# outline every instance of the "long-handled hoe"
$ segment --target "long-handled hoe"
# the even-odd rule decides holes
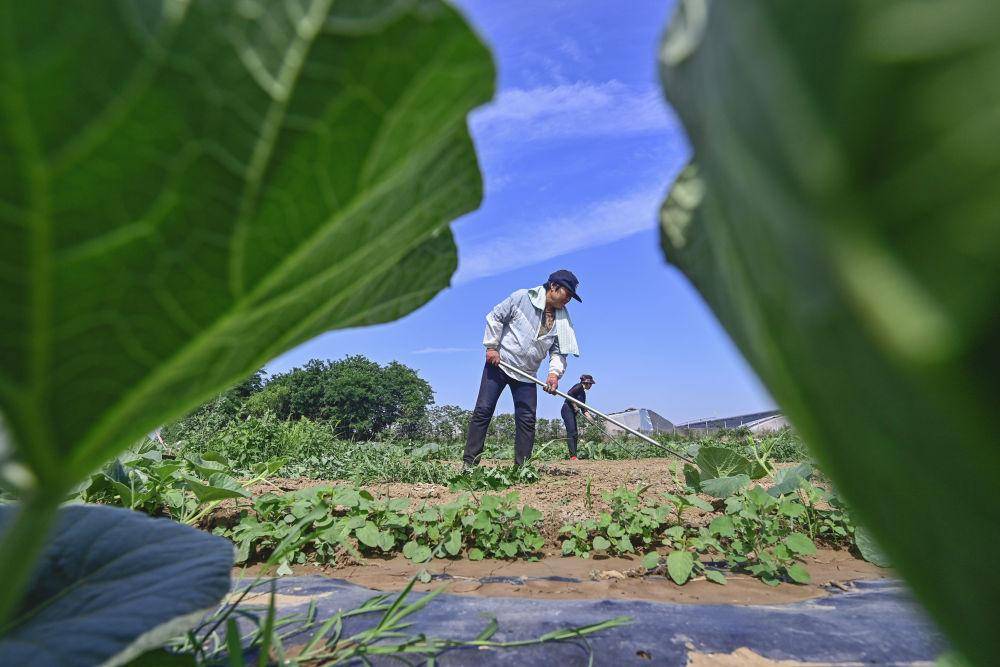
[[[564,398],[580,408],[596,415],[632,434],[650,444],[693,464],[696,463],[690,457],[659,442],[654,439],[631,428],[605,414],[561,391],[555,390],[556,394]],[[498,361],[499,365],[504,369],[533,382],[544,388],[545,384],[534,376],[502,361]]]

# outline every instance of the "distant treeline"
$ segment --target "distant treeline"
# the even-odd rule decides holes
[[[334,361],[313,359],[301,367],[269,377],[261,370],[196,409],[182,419],[163,428],[161,434],[168,443],[181,443],[203,450],[215,436],[235,428],[269,431],[267,424],[277,422],[303,422],[304,427],[321,427],[323,432],[343,440],[398,440],[452,442],[464,439],[471,411],[454,405],[433,405],[433,388],[416,370],[397,362],[381,365],[359,354]],[[493,441],[506,442],[514,438],[513,414],[497,414],[487,437]],[[536,436],[539,442],[566,436],[561,419],[537,419]]]

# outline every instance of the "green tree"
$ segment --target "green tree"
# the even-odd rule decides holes
[[[282,419],[307,419],[330,422],[338,436],[356,439],[372,439],[394,425],[404,437],[415,437],[434,397],[432,387],[412,369],[396,361],[383,366],[359,354],[335,361],[310,360],[303,366],[273,377],[262,393],[266,409],[272,410]]]
[[[555,418],[551,419],[543,418],[538,418],[536,426],[536,442],[541,443],[565,437],[565,429],[561,418]]]
[[[503,445],[512,443],[515,437],[516,431],[516,423],[514,414],[510,413],[502,413],[493,415],[488,431],[488,438],[498,445]]]
[[[258,370],[241,382],[232,387],[224,393],[234,398],[245,400],[254,394],[263,390],[266,380],[266,373],[263,368]]]
[[[427,411],[421,432],[422,437],[439,442],[452,442],[465,440],[472,411],[455,405],[436,405]]]
[[[268,386],[268,393],[272,396],[281,395],[284,399],[274,406],[276,414],[283,419],[296,419],[304,417],[316,420],[328,420],[332,416],[326,402],[325,394],[335,372],[331,367],[333,362],[311,359],[302,367],[297,367],[286,373],[274,376]],[[378,369],[369,368],[368,376],[373,378]],[[378,367],[374,362],[370,362],[373,366]],[[367,375],[362,371],[361,377]]]
[[[428,382],[422,379],[415,370],[397,362],[393,361],[382,369],[382,389],[387,398],[382,402],[384,426],[395,425],[401,436],[411,439],[419,436],[421,424],[429,406],[433,403],[433,390]]]

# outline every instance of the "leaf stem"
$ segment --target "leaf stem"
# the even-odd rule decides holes
[[[32,573],[55,521],[61,494],[45,493],[46,489],[29,496],[16,510],[0,540],[0,570],[4,578],[4,585],[0,587],[0,635],[4,634],[8,624],[25,592]]]

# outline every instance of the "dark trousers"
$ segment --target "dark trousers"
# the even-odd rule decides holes
[[[566,401],[561,410],[561,414],[566,428],[567,436],[567,440],[570,456],[576,456],[577,452],[577,446],[578,434],[576,413],[574,408]]]
[[[506,386],[510,387],[514,403],[516,428],[515,441],[515,462],[518,466],[530,457],[533,449],[535,433],[537,397],[536,385],[532,382],[520,381],[510,378],[498,367],[486,363],[484,369],[476,404],[470,420],[463,460],[466,465],[477,465],[484,448],[487,431],[501,393]]]

